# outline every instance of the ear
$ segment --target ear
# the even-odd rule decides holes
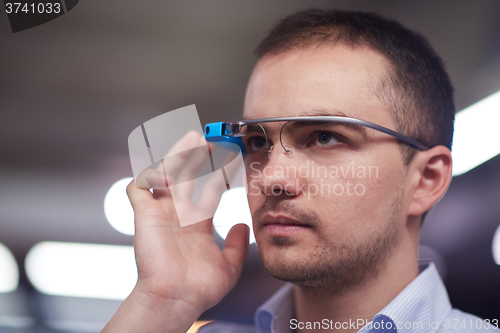
[[[407,179],[412,183],[411,186],[410,200],[408,208],[408,215],[412,215],[417,216],[421,215],[427,211],[444,196],[450,184],[452,176],[452,160],[450,150],[444,146],[437,146],[425,151],[421,151],[416,154],[410,163],[408,172],[409,172]]]

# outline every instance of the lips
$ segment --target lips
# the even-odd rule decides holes
[[[261,222],[262,230],[265,234],[271,237],[276,237],[298,239],[304,232],[308,232],[313,229],[311,225],[294,219],[282,214],[268,214],[270,213],[264,215]]]
[[[272,225],[293,226],[306,227],[310,227],[312,226],[308,224],[291,218],[284,215],[277,215],[267,214],[262,218],[262,222],[261,222],[263,226]]]

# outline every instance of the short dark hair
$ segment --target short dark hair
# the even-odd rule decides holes
[[[258,47],[255,52],[259,59],[267,55],[279,54],[294,49],[304,49],[325,44],[335,44],[339,42],[352,47],[368,46],[386,56],[392,67],[387,77],[382,80],[375,89],[377,96],[391,108],[393,118],[397,126],[396,130],[429,146],[443,145],[451,149],[455,111],[454,92],[450,79],[444,67],[442,59],[435,52],[425,37],[404,27],[399,23],[372,13],[350,11],[309,9],[291,15],[278,22]],[[409,145],[400,144],[406,164],[410,162],[415,152]]]

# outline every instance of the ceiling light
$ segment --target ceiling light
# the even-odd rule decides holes
[[[124,300],[130,293],[134,287],[137,280],[137,271],[133,247],[127,246],[57,242],[41,242],[31,248],[26,257],[25,265],[27,276],[35,288],[42,293],[50,295],[80,297],[120,300]]]
[[[497,228],[493,238],[492,247],[492,252],[494,260],[497,265],[500,265],[500,224]]]
[[[453,175],[456,176],[463,174],[494,157],[500,153],[500,131],[498,127],[500,123],[500,92],[497,92],[456,114],[452,153],[453,161]]]
[[[15,291],[17,289],[19,281],[19,272],[16,260],[10,250],[4,245],[0,242],[0,293],[7,293]]]
[[[128,235],[134,235],[134,213],[126,192],[126,188],[133,178],[129,177],[120,180],[113,184],[106,194],[104,201],[104,209],[105,215],[108,221],[113,228],[122,233]]]
[[[214,215],[213,221],[214,227],[218,234],[224,239],[225,239],[232,226],[239,223],[246,223],[250,228],[250,238],[249,243],[251,244],[255,242],[255,238],[252,227],[252,218],[248,203],[246,191],[244,187],[235,187],[224,192],[222,196],[218,207]]]

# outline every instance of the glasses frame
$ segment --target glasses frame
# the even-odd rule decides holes
[[[336,116],[299,116],[297,117],[289,117],[267,118],[254,119],[228,122],[220,122],[210,123],[205,126],[205,137],[208,142],[229,142],[237,144],[245,152],[244,147],[239,137],[244,136],[240,131],[242,126],[252,124],[256,124],[274,122],[285,122],[282,126],[280,132],[280,143],[285,152],[291,151],[285,147],[282,141],[282,132],[285,125],[292,121],[321,121],[345,124],[357,125],[373,129],[391,136],[413,147],[422,151],[428,150],[429,147],[418,141],[412,138],[380,125],[359,119]],[[262,127],[267,140],[267,134]]]

